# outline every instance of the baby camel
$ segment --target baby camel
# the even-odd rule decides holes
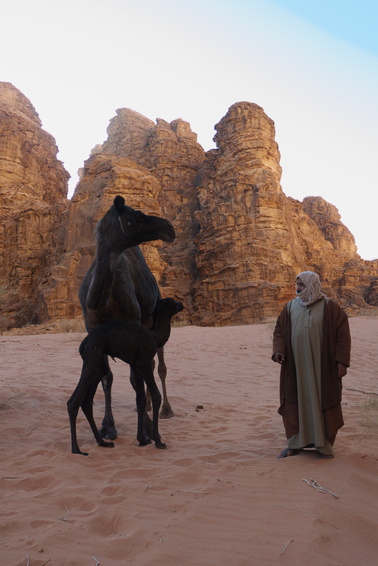
[[[161,441],[158,429],[158,423],[161,395],[154,379],[152,362],[158,348],[164,346],[170,336],[171,326],[171,318],[176,314],[184,309],[182,303],[170,298],[160,300],[155,310],[153,328],[149,330],[137,323],[122,321],[111,322],[98,327],[89,334],[82,342],[79,349],[83,364],[80,380],[72,395],[67,403],[71,432],[72,453],[88,455],[81,451],[78,445],[76,431],[76,421],[79,409],[81,407],[89,423],[98,445],[106,447],[113,447],[115,443],[103,441],[96,426],[93,415],[93,399],[98,385],[104,374],[106,356],[120,359],[131,366],[133,378],[132,384],[135,391],[138,416],[137,439],[140,445],[145,445],[151,443],[150,438],[155,441],[156,448],[167,448]],[[153,410],[152,431],[144,431],[144,421],[146,398],[144,383],[150,391]]]

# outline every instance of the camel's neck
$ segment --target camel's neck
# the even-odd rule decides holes
[[[151,331],[153,334],[156,341],[158,348],[163,347],[168,340],[170,336],[171,328],[171,317],[163,317],[158,315],[155,320]]]
[[[118,249],[113,247],[104,239],[105,240],[101,240],[97,241],[96,252],[96,257],[97,259],[102,258],[107,258],[110,262],[111,258],[118,257],[123,253],[124,249],[124,246],[122,249]]]
[[[105,250],[101,253],[101,249],[97,249],[96,260],[93,275],[88,290],[87,301],[87,307],[92,309],[99,310],[105,308],[110,296],[109,290],[111,286],[114,275],[115,267],[120,254],[116,252],[109,253],[109,251],[105,252]]]

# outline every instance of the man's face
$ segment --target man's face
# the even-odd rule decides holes
[[[299,294],[306,288],[306,286],[303,282],[298,276],[296,279],[296,293]]]

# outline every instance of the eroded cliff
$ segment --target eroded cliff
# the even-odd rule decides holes
[[[42,129],[39,117],[29,100],[17,89],[9,83],[0,83],[0,211],[1,223],[0,246],[0,282],[1,306],[0,329],[41,322],[50,316],[43,295],[43,288],[47,280],[49,266],[56,264],[63,250],[63,246],[68,202],[66,198],[69,175],[57,157],[58,150],[53,137]]]
[[[321,277],[325,291],[351,313],[377,306],[378,261],[368,263],[359,257],[352,234],[342,223],[337,208],[320,197],[309,196],[301,202],[286,196],[281,187],[280,155],[273,122],[257,104],[241,101],[233,105],[215,127],[216,149],[205,153],[188,123],[181,119],[170,122],[158,118],[155,122],[129,109],[119,109],[109,125],[107,141],[97,145],[85,163],[72,200],[66,201],[68,175],[58,159],[54,138],[42,130],[39,118],[29,101],[10,84],[0,83],[1,134],[0,165],[1,174],[2,260],[0,271],[2,295],[2,329],[47,320],[80,319],[81,313],[77,295],[79,286],[94,256],[96,223],[111,205],[115,196],[120,193],[132,207],[168,218],[175,226],[177,237],[173,244],[154,243],[142,246],[145,256],[161,287],[163,296],[174,296],[186,303],[184,322],[201,325],[249,324],[275,317],[284,303],[292,297],[295,274],[305,269],[317,271]]]

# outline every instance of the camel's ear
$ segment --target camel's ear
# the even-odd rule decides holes
[[[114,201],[114,205],[118,214],[120,214],[123,210],[125,203],[125,199],[121,196],[119,195],[115,197]]]

